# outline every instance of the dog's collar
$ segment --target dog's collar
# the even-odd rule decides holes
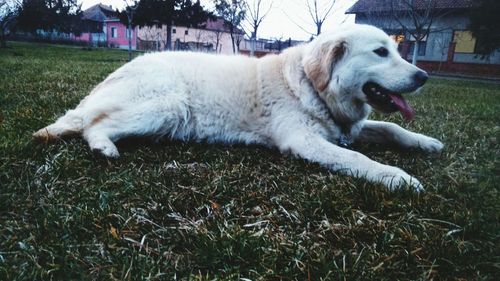
[[[350,133],[348,133],[342,129],[341,132],[341,133],[337,141],[337,145],[343,148],[350,149],[353,142],[351,136],[350,138]]]
[[[340,128],[340,135],[338,139],[337,140],[337,144],[338,146],[343,148],[350,149],[353,142],[351,135],[351,131],[352,125],[350,124],[340,123],[336,120],[335,116],[330,109],[324,100],[322,99],[317,91],[314,91],[315,95],[316,93],[316,98],[322,103],[331,120],[333,121],[336,126]]]
[[[316,97],[324,107],[330,118],[339,129],[340,127],[341,133],[337,141],[337,145],[343,148],[350,149],[353,142],[352,138],[350,134],[351,130],[351,124],[346,125],[338,122],[324,100],[320,97],[318,91],[314,90]],[[283,72],[283,65],[280,69],[283,82],[288,91],[294,96],[297,97],[294,90],[290,86]],[[311,88],[314,89],[314,88],[311,84]]]

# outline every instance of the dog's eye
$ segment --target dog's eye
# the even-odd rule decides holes
[[[388,51],[385,47],[381,47],[373,51],[374,52],[381,57],[387,57],[388,55]]]

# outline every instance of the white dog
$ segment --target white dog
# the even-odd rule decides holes
[[[119,153],[114,142],[123,137],[136,136],[168,137],[174,139],[232,143],[236,142],[260,144],[275,147],[342,173],[362,178],[394,188],[408,184],[418,190],[423,189],[419,181],[398,168],[376,162],[357,152],[344,148],[355,140],[379,143],[393,143],[405,148],[417,148],[427,152],[439,152],[444,145],[436,139],[408,131],[395,124],[366,120],[372,108],[387,113],[400,111],[407,120],[413,117],[413,111],[400,94],[415,91],[429,78],[425,72],[403,60],[398,54],[395,42],[382,31],[374,27],[365,25],[354,25],[330,34],[323,34],[309,43],[288,49],[279,55],[270,55],[260,59],[241,56],[229,56],[182,52],[169,52],[146,54],[126,64],[111,74],[90,93],[74,110],[70,110],[53,124],[34,133],[34,138],[45,141],[80,133],[92,149],[108,157],[118,157]]]

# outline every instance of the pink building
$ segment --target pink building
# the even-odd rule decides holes
[[[112,20],[105,21],[105,27],[106,39],[109,47],[115,47],[128,49],[129,45],[129,36],[128,32],[129,32],[128,28],[122,23],[117,20],[116,21]],[[137,32],[137,28],[132,28],[131,32],[132,40],[132,49],[136,50],[136,46],[137,38],[136,39]]]
[[[116,47],[117,48],[128,49],[129,45],[129,34],[128,29],[124,24],[120,22],[118,12],[112,9],[112,7],[101,4],[97,4],[83,11],[84,31],[80,36],[75,36],[75,40],[86,41],[98,46]],[[132,40],[132,49],[136,50],[137,34],[137,28],[132,28],[131,32]]]

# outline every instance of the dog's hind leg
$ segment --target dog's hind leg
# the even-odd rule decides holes
[[[162,136],[166,135],[172,137],[181,135],[189,130],[184,125],[188,123],[189,116],[189,110],[184,106],[182,102],[174,102],[171,100],[165,103],[154,101],[140,105],[132,110],[121,110],[97,116],[89,125],[85,127],[82,134],[84,138],[88,143],[92,151],[98,152],[107,157],[115,158],[119,156],[118,150],[114,144],[115,141],[130,136]]]
[[[84,137],[87,141],[92,151],[97,152],[107,157],[114,158],[119,157],[119,153],[117,148],[113,142],[110,138],[105,130],[101,129],[93,129],[84,131]]]
[[[76,109],[68,111],[65,115],[61,117],[54,123],[46,127],[39,130],[33,134],[34,139],[43,142],[53,141],[68,136],[81,134],[88,142],[92,150],[97,151],[108,157],[118,157],[119,155],[118,151],[109,137],[114,135],[110,133],[110,128],[120,127],[115,124],[111,124],[110,119],[116,111],[109,111],[97,113],[97,111],[89,112],[85,108],[77,107]]]
[[[110,87],[120,81],[119,79],[109,77],[93,89],[91,93],[84,98],[75,109],[69,110],[54,123],[37,131],[32,135],[35,140],[46,142],[60,139],[61,138],[73,135],[78,135],[83,132],[84,128],[96,120],[96,118],[102,118],[104,112],[114,111],[118,109],[107,100],[103,100],[102,96],[111,92]]]

